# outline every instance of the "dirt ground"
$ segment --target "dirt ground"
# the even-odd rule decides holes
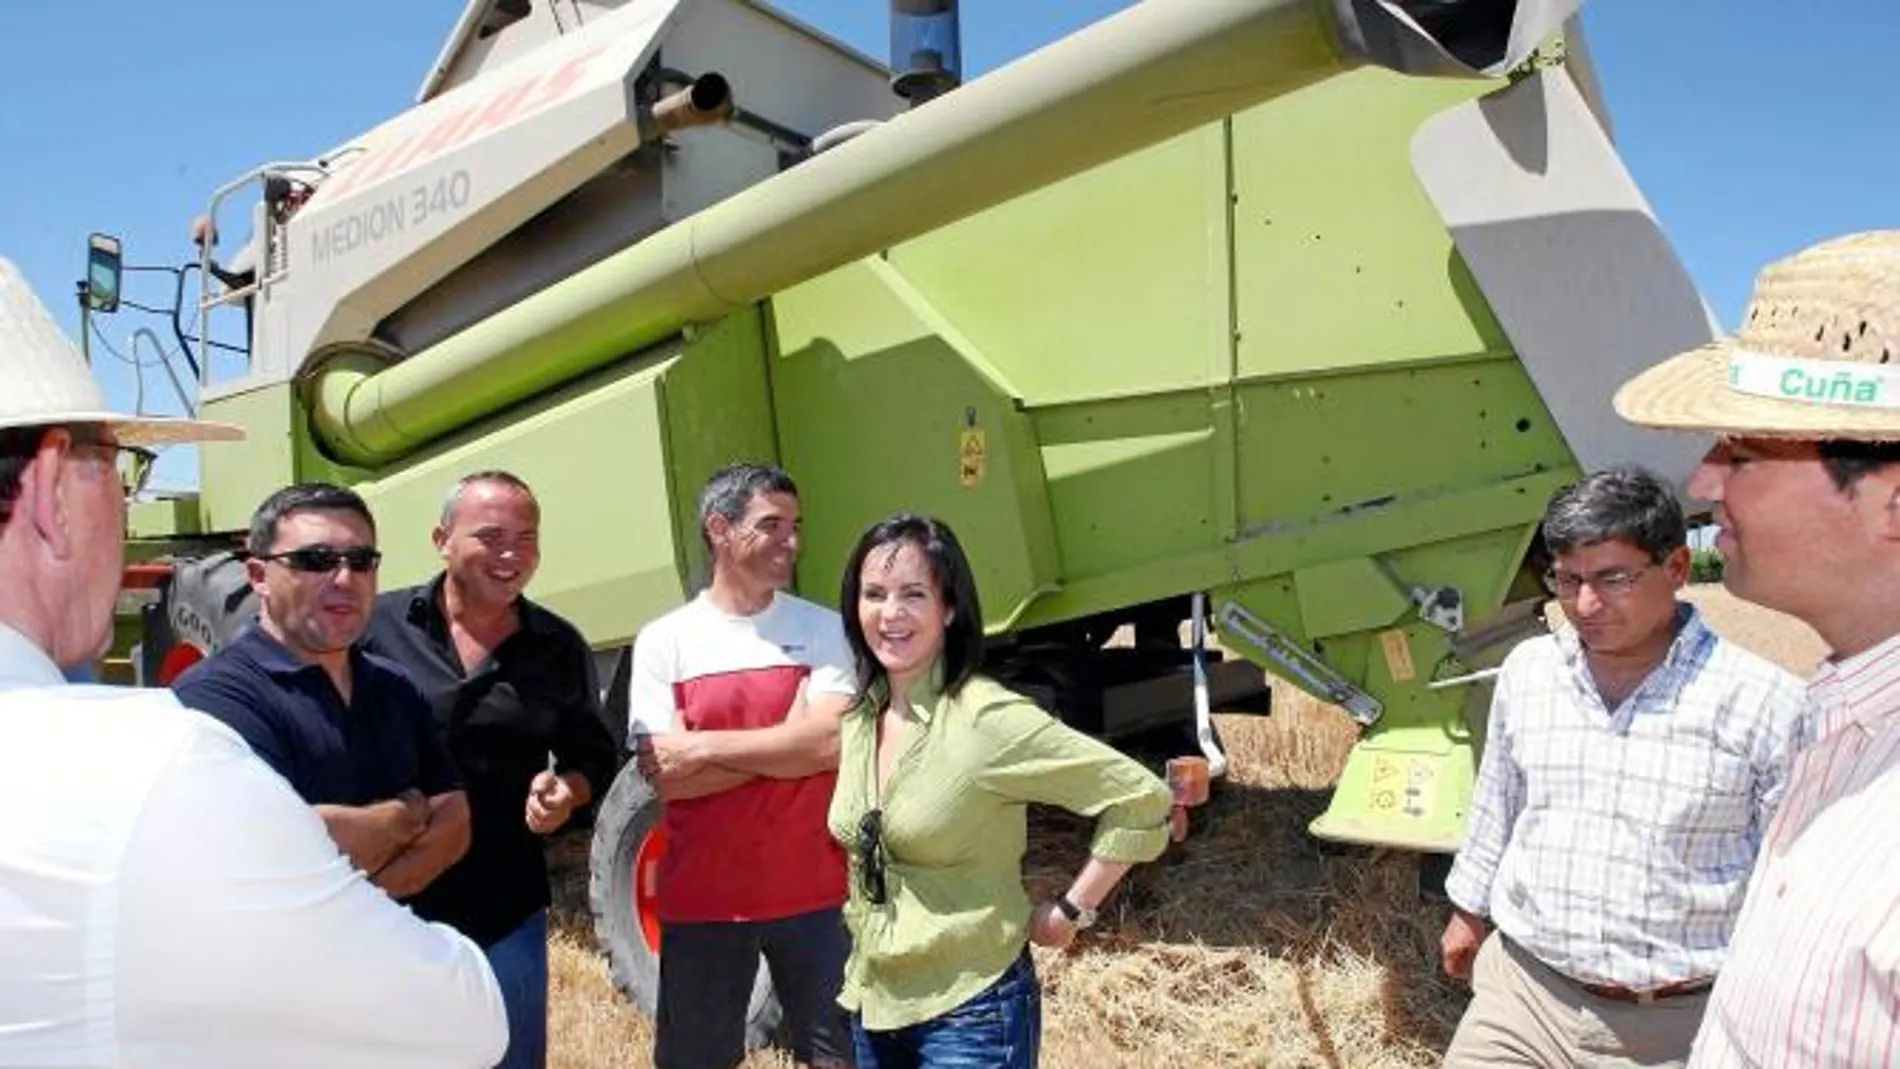
[[[1112,900],[1099,927],[1068,954],[1035,951],[1046,994],[1043,1060],[1047,1069],[1197,1069],[1202,1066],[1396,1069],[1436,1065],[1468,995],[1438,971],[1436,948],[1445,913],[1443,902],[1420,894],[1413,855],[1331,846],[1307,835],[1356,736],[1342,712],[1278,685],[1271,717],[1227,713],[1217,718],[1233,764],[1229,780],[1196,816],[1194,834],[1156,863],[1137,870]],[[577,833],[553,843],[557,891],[551,945],[551,1065],[556,1069],[643,1069],[651,1065],[647,1022],[612,990],[585,916],[586,837]],[[1717,587],[1698,587],[1688,593],[1719,632],[1806,677],[1826,653],[1818,637],[1799,623],[1738,601]],[[1058,889],[1085,855],[1087,825],[1064,814],[1036,813],[1026,877],[1033,891]],[[747,1063],[748,1069],[790,1065],[773,1053],[761,1053]]]

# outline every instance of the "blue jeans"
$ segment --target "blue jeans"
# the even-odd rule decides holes
[[[513,932],[485,948],[485,953],[498,982],[507,1017],[510,1036],[505,1056],[495,1069],[545,1069],[547,1058],[548,959],[547,952],[547,913],[545,909],[533,915]]]
[[[856,1069],[1037,1069],[1041,1028],[1041,990],[1028,949],[995,983],[959,1006],[935,1018],[893,1031],[871,1031],[864,1028],[860,1017],[854,1015],[853,1023]]]

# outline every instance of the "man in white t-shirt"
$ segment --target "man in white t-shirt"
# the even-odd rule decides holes
[[[69,1069],[174,1069],[243,1065],[317,1069],[478,1069],[499,1060],[509,1036],[498,988],[480,948],[447,927],[422,923],[371,883],[338,851],[316,814],[230,728],[181,706],[169,691],[69,685],[63,676],[97,659],[109,643],[122,563],[125,500],[142,486],[156,444],[238,438],[235,427],[108,413],[86,367],[9,263],[0,259],[0,510],[0,1066],[60,1066]]]
[[[659,865],[657,894],[662,936],[655,1055],[656,1069],[724,1069],[743,1060],[746,1013],[761,953],[767,962],[789,1027],[793,1057],[802,1065],[831,1069],[852,1065],[848,1025],[836,1002],[849,947],[840,912],[846,896],[846,861],[825,826],[837,760],[838,725],[857,691],[852,658],[837,613],[789,594],[799,545],[799,505],[795,483],[781,470],[765,465],[736,464],[715,473],[700,495],[700,526],[712,563],[712,582],[700,596],[642,629],[632,656],[629,732],[642,770],[664,801],[667,850]]]

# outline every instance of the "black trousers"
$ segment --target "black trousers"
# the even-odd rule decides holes
[[[744,1060],[747,1017],[760,957],[764,957],[782,1010],[794,1060],[801,1064],[846,1069],[852,1065],[852,1043],[848,1018],[837,1003],[850,943],[840,909],[827,909],[765,922],[662,923],[655,1061],[656,1069],[730,1069]]]

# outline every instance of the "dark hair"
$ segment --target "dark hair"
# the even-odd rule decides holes
[[[492,469],[474,472],[460,478],[450,488],[445,497],[439,521],[440,526],[445,529],[452,528],[456,510],[467,488],[478,483],[493,483],[512,487],[528,497],[538,512],[539,504],[531,488],[521,478],[505,470]]]
[[[886,546],[913,545],[924,555],[946,607],[954,613],[946,626],[943,660],[945,692],[953,695],[982,667],[984,636],[981,608],[970,563],[952,530],[939,519],[900,512],[872,526],[863,534],[847,561],[843,575],[840,608],[845,634],[855,658],[860,696],[870,693],[873,687],[885,681],[886,672],[867,642],[858,614],[863,564],[872,553]]]
[[[1849,491],[1865,476],[1883,467],[1900,462],[1900,442],[1883,442],[1836,440],[1819,442],[1819,453],[1823,464],[1838,489],[1844,492]]]
[[[10,519],[11,510],[18,497],[25,470],[38,454],[47,434],[52,430],[65,429],[75,445],[97,444],[105,440],[103,425],[83,423],[66,425],[38,425],[0,429],[0,527]]]
[[[753,498],[761,494],[781,493],[798,497],[797,487],[789,475],[777,466],[748,462],[729,464],[715,472],[703,487],[699,501],[699,532],[709,554],[713,551],[707,525],[714,514],[722,516],[730,523],[737,523],[742,519]]]
[[[313,482],[292,485],[276,492],[264,501],[253,514],[247,544],[248,552],[254,556],[269,554],[276,542],[280,522],[291,514],[308,511],[340,511],[353,513],[363,519],[374,537],[376,529],[374,519],[365,501],[354,491],[328,483]]]
[[[38,426],[0,430],[0,525],[10,518],[11,510],[18,497],[22,478],[27,467],[37,454],[47,428]]]
[[[1593,473],[1558,492],[1548,505],[1542,525],[1544,543],[1552,555],[1609,541],[1625,541],[1641,549],[1656,563],[1686,544],[1686,524],[1678,497],[1660,478],[1642,468],[1628,466]]]

